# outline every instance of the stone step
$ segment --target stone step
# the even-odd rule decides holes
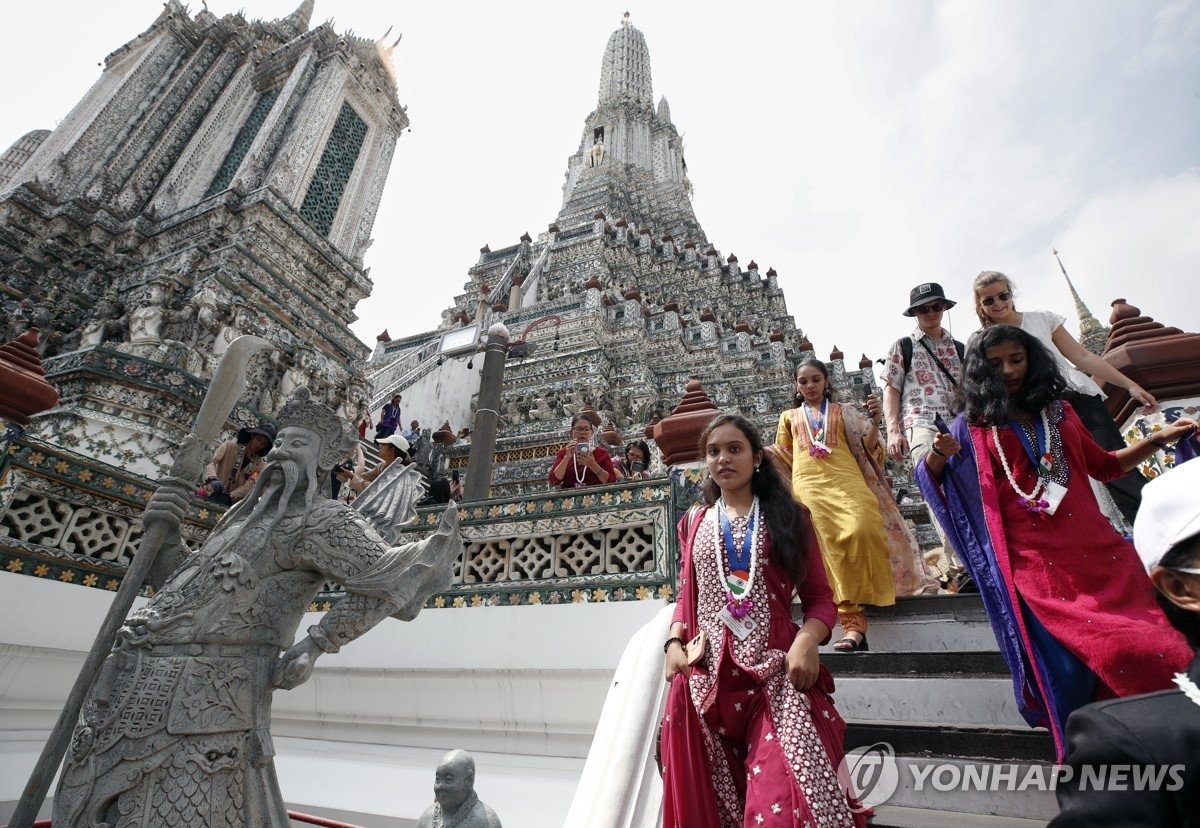
[[[868,607],[866,611],[869,623],[868,641],[872,650],[878,652],[926,652],[999,650],[978,594],[900,597],[892,607]],[[837,628],[829,644],[822,648],[822,652],[831,651],[831,644],[842,636],[842,631]]]
[[[880,805],[875,808],[875,816],[867,823],[874,828],[1043,828],[1047,820],[980,814],[968,814],[928,809],[888,805]]]
[[[822,663],[834,674],[835,698],[839,710],[846,719],[912,724],[935,722],[946,724],[1022,728],[1026,726],[1016,707],[1009,671],[999,653],[994,651],[821,653]]]
[[[875,651],[844,653],[822,650],[821,662],[836,676],[935,676],[1004,678],[1010,675],[1007,665],[998,650],[952,651],[883,652]]]
[[[848,719],[886,721],[896,723],[940,722],[949,725],[961,724],[1010,727],[1026,727],[1025,722],[1017,710],[1010,677],[953,677],[933,675],[919,677],[839,676],[835,673],[835,701],[841,714]]]
[[[940,757],[1007,762],[1053,763],[1054,759],[1053,741],[1047,730],[1031,728],[1024,724],[1012,727],[981,725],[948,724],[936,722],[912,723],[854,719],[847,721],[846,750],[883,743],[890,744],[896,755],[912,757]]]

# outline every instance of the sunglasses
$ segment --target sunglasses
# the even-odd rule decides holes
[[[916,308],[916,313],[921,314],[927,314],[940,313],[946,310],[946,305],[943,303],[932,303]]]
[[[1010,299],[1012,295],[1010,291],[1005,291],[993,296],[983,297],[980,301],[983,306],[988,307],[992,306],[997,300],[1004,302],[1006,302]]]

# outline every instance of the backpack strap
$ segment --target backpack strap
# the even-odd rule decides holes
[[[913,348],[913,341],[911,336],[906,336],[898,340],[901,348],[903,373],[901,379],[901,383],[898,391],[901,397],[903,397],[904,387],[908,373],[911,367]]]
[[[938,357],[928,342],[927,338],[922,338],[920,342],[938,368],[951,384],[952,387],[957,388],[958,383],[950,372]],[[959,343],[955,340],[956,350]]]

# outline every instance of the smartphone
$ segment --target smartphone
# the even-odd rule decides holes
[[[940,433],[949,433],[949,428],[942,417],[940,413],[935,415],[934,422],[935,426]]]

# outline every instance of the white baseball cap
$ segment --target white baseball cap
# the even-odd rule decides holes
[[[1148,483],[1144,488],[1133,531],[1134,545],[1148,573],[1176,545],[1200,533],[1200,459],[1182,464],[1170,470]]]
[[[410,446],[409,441],[399,434],[395,434],[375,440],[377,444],[386,443],[390,444],[394,447],[407,458],[410,452]]]

